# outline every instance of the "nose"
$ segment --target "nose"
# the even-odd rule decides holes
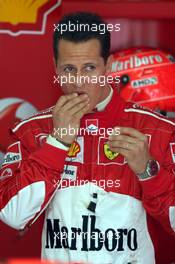
[[[76,75],[76,79],[75,77],[76,81],[75,80],[76,87],[81,88],[83,85],[83,80],[82,75],[80,71],[77,71]]]

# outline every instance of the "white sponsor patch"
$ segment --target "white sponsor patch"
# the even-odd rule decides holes
[[[92,124],[88,126],[87,129],[89,132],[96,131],[98,131],[98,128],[94,125]]]
[[[131,82],[131,86],[134,88],[138,88],[147,86],[154,85],[158,83],[158,81],[156,77],[149,77],[151,78],[147,78],[135,80]]]
[[[15,163],[19,163],[22,159],[21,151],[20,146],[20,142],[18,142],[20,141],[16,142],[13,144],[8,148],[8,152],[5,154],[2,166],[3,166]]]
[[[64,165],[64,171],[61,175],[61,178],[64,179],[76,180],[77,172],[77,166],[68,165]]]
[[[68,157],[66,157],[66,161],[73,162],[78,162],[83,164],[84,162],[84,138],[82,137],[77,137],[76,142],[78,143],[78,147],[80,147],[74,152],[76,153],[72,153],[72,156]]]
[[[94,132],[98,131],[98,119],[87,119],[86,122],[86,128],[89,132],[93,132],[96,131]]]
[[[171,228],[175,231],[175,206],[170,206],[169,209],[169,216]]]
[[[4,158],[3,165],[15,163],[21,161],[21,154],[17,153],[8,152],[5,156]]]
[[[170,148],[173,161],[175,164],[175,143],[170,143]]]

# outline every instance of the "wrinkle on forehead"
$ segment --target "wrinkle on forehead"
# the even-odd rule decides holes
[[[71,62],[69,61],[77,61],[78,58],[79,62],[87,63],[94,62],[94,63],[100,60],[103,60],[100,53],[101,53],[101,48],[99,40],[93,39],[88,41],[78,43],[70,42],[72,41],[61,40],[59,44],[59,60],[62,65],[62,63],[66,64]]]

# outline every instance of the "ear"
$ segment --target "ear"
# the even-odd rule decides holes
[[[113,57],[114,56],[110,55],[107,60],[106,65],[106,72],[107,74],[111,72],[112,63],[113,59]]]
[[[53,58],[53,62],[55,71],[58,76],[58,71],[56,62],[54,56]]]

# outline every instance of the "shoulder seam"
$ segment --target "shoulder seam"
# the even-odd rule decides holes
[[[123,111],[127,112],[137,112],[137,113],[149,115],[154,117],[158,119],[168,123],[174,126],[175,126],[175,122],[168,120],[166,118],[158,116],[158,114],[157,116],[155,112],[155,114],[144,110],[135,109],[131,108],[126,109]]]
[[[26,123],[27,123],[34,120],[43,119],[52,117],[52,114],[47,114],[49,115],[45,115],[32,117],[26,120],[21,121],[21,122],[12,129],[12,133],[13,131],[15,133],[20,127]]]

